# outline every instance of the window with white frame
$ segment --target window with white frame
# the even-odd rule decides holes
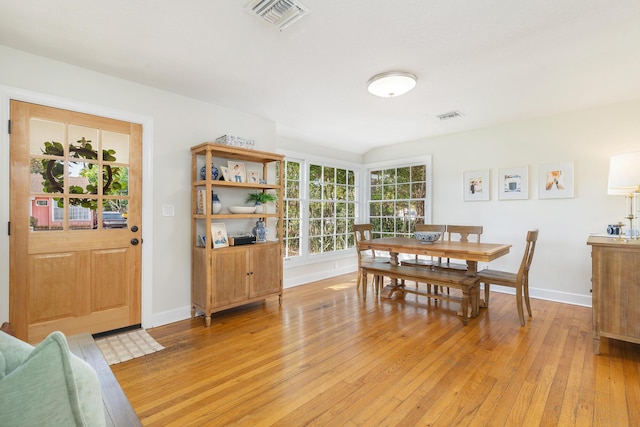
[[[309,245],[308,250],[310,254],[333,252],[347,249],[353,246],[353,238],[351,233],[352,225],[357,215],[356,188],[356,174],[354,170],[316,164],[309,164],[309,181],[308,185],[309,191]]]
[[[91,216],[91,209],[80,206],[72,205],[69,207],[69,211],[70,221],[86,221],[90,220]],[[64,217],[64,208],[61,208],[54,204],[53,215],[53,221],[63,221]]]
[[[396,236],[402,236],[411,237],[415,229],[415,224],[424,223],[428,213],[427,198],[427,180],[428,172],[426,164],[398,166],[384,168],[377,168],[369,171],[369,215],[374,238]]]
[[[356,170],[339,166],[287,158],[285,165],[285,191],[284,195],[285,211],[285,231],[284,240],[286,257],[292,257],[332,253],[353,248],[354,244],[351,230],[358,213],[357,193],[359,189]]]
[[[285,179],[284,206],[284,234],[283,238],[285,253],[285,258],[296,257],[301,255],[301,230],[302,218],[301,214],[302,196],[301,192],[302,176],[302,161],[288,160],[285,163]]]

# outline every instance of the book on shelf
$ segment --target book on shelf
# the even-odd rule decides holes
[[[196,195],[196,214],[204,214],[205,212],[206,200],[206,190],[204,189],[198,189]]]

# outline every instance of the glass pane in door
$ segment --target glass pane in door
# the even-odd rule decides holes
[[[107,131],[102,131],[102,149],[107,151],[111,157],[102,159],[106,161],[111,161],[124,164],[129,164],[129,135]]]
[[[30,155],[43,155],[45,148],[45,142],[59,142],[63,148],[66,143],[65,124],[63,123],[49,121],[41,119],[31,118],[29,121],[29,133]],[[63,156],[63,150],[59,155]]]

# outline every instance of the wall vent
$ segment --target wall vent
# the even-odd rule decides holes
[[[437,118],[441,121],[460,118],[464,117],[464,115],[458,111],[453,111],[438,115],[437,114]]]
[[[274,26],[281,31],[285,29],[293,23],[308,13],[309,9],[296,0],[252,0],[245,6],[245,10],[252,14],[257,16],[269,24]]]

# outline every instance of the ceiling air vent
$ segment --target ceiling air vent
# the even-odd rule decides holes
[[[437,114],[437,118],[441,121],[445,121],[447,120],[460,118],[464,117],[464,115],[458,111],[453,111],[438,115]]]
[[[295,0],[252,0],[244,7],[247,11],[259,17],[271,25],[273,25],[281,31],[283,30],[309,12],[307,8]]]

